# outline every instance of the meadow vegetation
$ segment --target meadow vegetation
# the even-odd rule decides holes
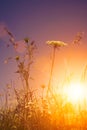
[[[31,87],[30,80],[32,80],[31,74],[31,70],[34,59],[33,57],[34,53],[38,47],[36,45],[35,41],[30,41],[30,39],[26,38],[19,42],[16,42],[14,37],[12,33],[6,28],[3,28],[6,30],[4,30],[7,34],[8,35],[10,40],[10,44],[7,45],[7,48],[11,46],[13,46],[14,51],[20,51],[18,52],[22,51],[17,49],[20,43],[24,48],[22,49],[23,53],[24,54],[16,53],[20,55],[15,55],[15,58],[12,59],[14,59],[17,64],[17,67],[16,74],[20,74],[19,75],[21,81],[22,87],[18,87],[21,89],[19,90],[13,86],[15,85],[13,84],[12,83],[11,88],[8,84],[6,87],[7,90],[4,97],[5,103],[3,107],[1,105],[0,110],[0,130],[86,130],[87,128],[86,123],[87,125],[87,109],[81,109],[80,104],[75,105],[67,100],[67,97],[57,91],[57,94],[53,89],[51,83],[53,75],[54,64],[55,60],[55,53],[57,48],[59,49],[64,46],[68,46],[68,44],[61,41],[47,41],[47,45],[52,46],[53,52],[52,59],[51,70],[49,73],[50,77],[48,81],[48,86],[43,85],[41,86],[42,92],[41,96],[37,94],[36,90],[32,90]],[[72,45],[76,45],[78,46],[80,41],[82,38],[82,33],[79,33],[76,37],[72,44]],[[11,91],[13,91],[15,96],[16,97],[12,100],[15,100],[16,104],[14,106],[10,105],[9,104],[9,95],[12,98]],[[85,80],[86,67],[84,70],[83,76],[83,80]],[[71,75],[65,77],[67,81],[67,82],[71,82],[69,80]],[[5,63],[6,63],[13,58],[12,57],[10,58],[5,59]],[[61,89],[63,88],[61,85]],[[3,98],[3,96],[0,97]]]

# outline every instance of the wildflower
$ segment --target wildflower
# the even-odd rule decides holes
[[[19,61],[19,56],[17,56],[15,57],[16,61]]]
[[[28,40],[27,38],[23,40],[17,41],[15,41],[13,34],[5,27],[4,29],[5,31],[10,37],[9,41],[11,42],[15,50],[20,53],[24,52],[26,48],[25,41],[27,44]],[[9,44],[6,46],[9,47]]]
[[[76,36],[75,37],[74,42],[73,40],[73,44],[78,44],[79,45],[81,40],[82,40],[84,33],[85,32],[78,32]]]
[[[33,52],[36,48],[36,45],[33,43],[36,41],[32,41],[28,46],[27,48],[29,56],[31,59],[33,56]]]
[[[52,78],[53,74],[53,70],[54,66],[55,56],[56,48],[59,47],[57,48],[62,47],[67,45],[67,43],[60,41],[49,41],[45,42],[49,45],[52,45],[53,47],[53,52],[52,56],[53,54],[52,58],[52,62],[51,67],[50,76],[48,84],[47,96],[49,91],[52,93],[51,88],[50,90]]]
[[[29,38],[24,38],[24,40],[27,44],[29,42]]]
[[[46,43],[49,45],[53,45],[55,47],[62,47],[67,45],[67,43],[60,41],[47,41]]]

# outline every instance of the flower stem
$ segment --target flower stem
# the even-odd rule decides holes
[[[48,83],[47,96],[50,91],[51,93],[51,83],[53,74],[53,70],[54,66],[55,58],[56,47],[54,45],[53,48],[52,61],[51,68],[49,81]]]

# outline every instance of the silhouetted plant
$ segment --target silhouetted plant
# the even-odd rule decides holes
[[[87,110],[81,110],[80,108],[78,112],[77,112],[74,105],[72,103],[65,101],[65,96],[63,99],[63,95],[54,93],[52,92],[51,83],[53,75],[53,73],[55,58],[56,49],[67,45],[67,44],[61,41],[47,41],[47,45],[52,45],[53,49],[52,58],[52,62],[51,66],[50,77],[48,83],[47,94],[47,96],[49,92],[51,96],[48,97],[44,94],[46,87],[45,85],[42,85],[42,96],[36,95],[37,90],[32,90],[31,88],[30,79],[32,79],[30,72],[32,66],[33,60],[33,52],[35,51],[36,47],[35,43],[33,40],[32,42],[27,38],[24,39],[20,41],[15,41],[15,39],[12,33],[5,27],[4,30],[5,35],[8,34],[10,42],[7,46],[8,47],[13,46],[14,51],[17,51],[18,56],[17,54],[15,57],[10,57],[6,58],[5,63],[6,63],[10,62],[8,61],[13,59],[15,60],[17,64],[17,68],[16,72],[20,77],[22,82],[22,86],[24,83],[23,90],[18,90],[13,86],[14,91],[15,93],[15,97],[17,101],[17,105],[13,108],[11,110],[11,106],[8,107],[8,91],[6,94],[6,108],[2,109],[0,109],[0,130],[49,130],[76,130],[86,130],[87,114]],[[76,37],[76,41],[74,41],[74,45],[75,44],[79,43],[82,37],[82,34],[80,34]],[[82,77],[85,81],[86,79],[86,72],[87,66],[86,66],[83,73]],[[70,82],[72,75],[71,73],[69,76],[64,78],[69,82]],[[22,50],[18,49],[21,44],[23,46]],[[8,83],[7,86],[7,90],[9,90],[10,89]]]
[[[53,46],[53,51],[52,58],[52,62],[51,67],[50,76],[48,84],[47,96],[50,91],[51,93],[52,94],[51,86],[51,82],[53,74],[53,70],[54,66],[55,58],[56,49],[60,49],[59,48],[67,45],[68,44],[61,41],[47,41],[47,44]]]

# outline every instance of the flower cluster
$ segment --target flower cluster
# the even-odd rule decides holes
[[[47,41],[46,43],[49,45],[53,45],[55,47],[62,47],[67,45],[67,43],[61,41],[57,41],[51,40],[53,41]]]

